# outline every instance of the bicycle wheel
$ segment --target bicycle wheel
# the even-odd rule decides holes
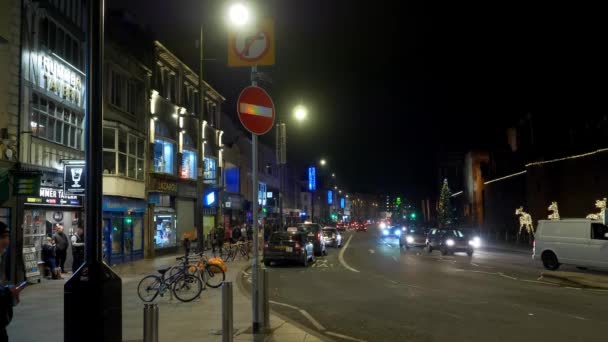
[[[185,274],[185,275],[176,280],[173,285],[173,293],[177,299],[183,302],[189,302],[195,299],[199,296],[202,291],[203,287],[201,280],[197,277],[189,274]]]
[[[247,245],[242,245],[240,249],[241,254],[247,261],[250,257],[250,253],[249,249]]]
[[[138,286],[138,295],[142,301],[147,302],[152,302],[158,295],[160,290],[160,286],[162,282],[161,278],[155,275],[150,275],[143,278],[140,282]]]
[[[231,247],[224,246],[220,254],[221,259],[225,261],[229,261],[228,260],[231,254]]]
[[[207,264],[204,270],[204,276],[206,285],[213,288],[217,288],[221,286],[225,279],[225,274],[221,267],[217,265],[213,264]]]

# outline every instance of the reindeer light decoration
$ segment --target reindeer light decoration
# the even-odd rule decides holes
[[[532,220],[531,215],[523,211],[523,207],[520,207],[516,209],[515,214],[519,216],[520,229],[519,228],[518,236],[522,234],[521,233],[524,229],[532,238],[534,233],[532,225]],[[518,239],[519,241],[519,236]]]
[[[552,212],[548,217],[549,220],[560,220],[560,219],[557,202],[553,201],[551,204],[548,208],[549,211],[553,211]]]
[[[603,198],[602,200],[596,200],[595,205],[600,211],[597,214],[593,213],[586,216],[587,219],[598,220],[603,220],[604,216],[603,211],[606,207],[607,202],[607,198]]]

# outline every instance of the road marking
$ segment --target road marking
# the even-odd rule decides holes
[[[565,288],[577,290],[581,290],[581,288],[572,287],[568,286],[565,287]]]
[[[397,258],[394,256],[392,257],[395,262],[398,262]]]
[[[548,285],[557,286],[559,287],[560,285],[554,283],[542,281],[535,280],[531,280],[519,279],[524,282],[536,283]]]
[[[269,300],[269,303],[286,307],[296,310],[300,310],[300,309],[294,306],[287,304],[279,302],[273,301],[274,300]]]
[[[326,330],[323,325],[322,325],[316,320],[306,311],[302,309],[300,309],[299,312],[311,322],[317,329],[322,331]]]
[[[360,271],[357,270],[351,267],[345,262],[344,258],[344,254],[350,243],[354,235],[351,235],[348,240],[344,246],[341,250],[338,257],[340,263],[347,269],[353,272],[359,273]]]
[[[326,332],[326,334],[332,336],[340,338],[347,340],[361,342],[365,342],[367,341],[363,340],[340,334],[332,332]]]
[[[479,265],[471,262],[470,264],[474,266],[479,267]]]
[[[501,275],[500,276],[514,280],[518,280],[517,279],[516,277],[509,276],[504,274],[504,273],[501,272],[497,274]]]
[[[367,250],[369,251],[369,253],[373,254],[376,252],[372,249]]]

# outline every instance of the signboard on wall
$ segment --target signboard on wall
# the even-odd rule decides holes
[[[37,196],[28,196],[25,200],[25,204],[36,205],[42,205],[65,206],[81,206],[82,202],[78,196],[65,193],[63,189],[59,188],[40,187]]]
[[[150,177],[150,191],[155,191],[168,193],[173,194],[177,194],[178,190],[178,186],[176,182],[164,179],[154,177]]]
[[[311,191],[315,191],[316,189],[316,168],[314,167],[309,167],[308,170],[308,190]]]
[[[86,192],[85,186],[86,182],[85,161],[83,160],[64,160],[64,182],[63,184],[65,193],[80,196],[84,196]]]
[[[84,88],[83,86],[84,74],[79,70],[54,54],[40,54],[39,73],[40,77],[38,85],[42,88],[51,93],[80,108],[84,108]]]
[[[37,196],[40,190],[41,176],[39,175],[16,175],[14,183],[14,195],[21,196]]]

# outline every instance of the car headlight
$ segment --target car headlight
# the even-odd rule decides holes
[[[407,236],[406,239],[407,243],[414,243],[414,238],[411,236]]]
[[[478,237],[474,237],[473,239],[469,241],[469,245],[470,245],[475,248],[479,248],[481,245],[481,239]]]
[[[446,241],[446,245],[449,246],[454,246],[455,243],[453,239],[447,239]]]
[[[379,224],[381,225],[379,225],[381,229],[382,229],[386,228],[386,224],[383,222],[381,223]]]
[[[404,227],[406,226],[402,227],[402,231],[406,231],[406,227]]]
[[[389,235],[389,231],[388,230],[384,230],[383,229],[382,234],[386,236],[387,235]]]
[[[402,230],[396,230],[395,233],[396,236],[400,236],[402,232],[400,231]]]

